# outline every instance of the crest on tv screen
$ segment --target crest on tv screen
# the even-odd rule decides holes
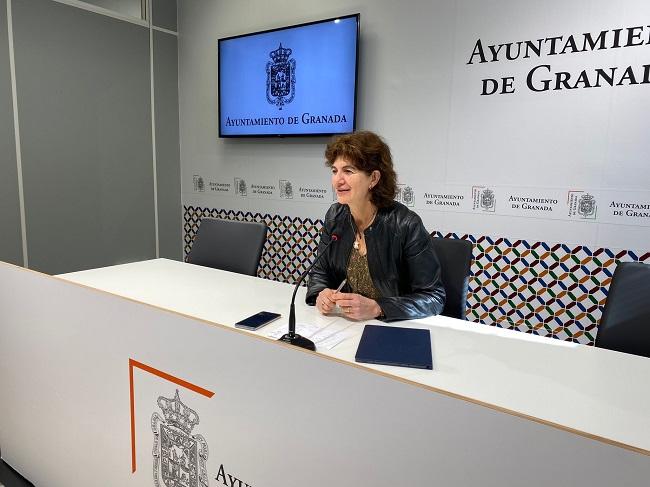
[[[295,75],[296,65],[296,61],[290,58],[292,51],[290,48],[283,48],[281,43],[278,49],[270,52],[269,54],[272,60],[267,63],[266,67],[267,77],[266,86],[267,100],[270,104],[275,105],[281,110],[283,106],[292,102],[295,96],[295,86],[296,80]]]
[[[359,39],[359,13],[344,16],[218,39],[218,103],[219,137],[258,137],[319,136],[353,132],[356,124],[357,75]],[[241,188],[235,186],[236,194],[243,194]]]

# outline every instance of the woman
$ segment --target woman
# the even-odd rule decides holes
[[[441,313],[444,306],[445,294],[440,275],[440,266],[433,249],[431,238],[425,229],[419,216],[400,203],[394,201],[396,190],[396,177],[389,148],[380,137],[371,132],[357,132],[334,138],[325,150],[326,164],[332,169],[332,185],[336,192],[338,203],[333,204],[327,212],[318,252],[325,253],[312,270],[306,300],[307,304],[315,305],[322,314],[330,313],[337,304],[350,319],[363,320],[377,318],[387,321],[420,318]],[[337,292],[336,288],[346,279],[345,292]],[[336,241],[331,243],[332,235],[336,235]]]

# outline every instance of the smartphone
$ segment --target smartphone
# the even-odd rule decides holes
[[[240,321],[235,323],[235,327],[253,331],[257,330],[271,322],[276,320],[281,317],[281,314],[264,311],[262,311]]]

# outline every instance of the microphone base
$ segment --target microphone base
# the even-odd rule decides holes
[[[299,335],[295,333],[287,333],[277,340],[282,341],[289,344],[312,351],[316,350],[315,344],[310,340]]]

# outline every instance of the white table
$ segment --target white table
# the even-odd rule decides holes
[[[296,320],[333,331],[342,330],[350,336],[332,350],[305,351],[266,337],[287,325],[291,285],[160,259],[52,277],[0,262],[0,443],[3,459],[36,485],[70,487],[96,485],[136,487],[164,486],[162,475],[174,451],[182,460],[193,442],[205,442],[207,448],[192,458],[208,487],[229,484],[262,487],[300,486],[323,487],[392,487],[399,485],[574,487],[646,486],[650,473],[650,360],[442,317],[391,324],[431,330],[434,370],[355,364],[354,357],[363,325],[340,316],[323,316],[304,304],[304,288],[298,294]],[[176,448],[162,448],[163,428],[175,428],[173,418],[160,416],[176,395],[200,419],[189,433],[175,429]],[[261,310],[282,312],[283,318],[254,333],[237,329],[232,324]]]
[[[389,366],[359,365],[447,394],[516,415],[650,455],[650,359],[439,316],[392,324],[396,326],[427,328],[431,331],[434,371],[429,371]],[[289,302],[293,285],[231,273],[165,259],[146,261],[67,274],[62,278],[166,309],[229,327],[241,319],[262,310],[281,313],[283,318],[252,334],[265,336],[277,328],[287,328]],[[353,336],[331,350],[317,350],[320,354],[352,363],[364,325],[341,317],[324,317],[304,302],[305,289],[301,288],[296,297],[297,323],[315,323],[330,330],[345,329]]]

